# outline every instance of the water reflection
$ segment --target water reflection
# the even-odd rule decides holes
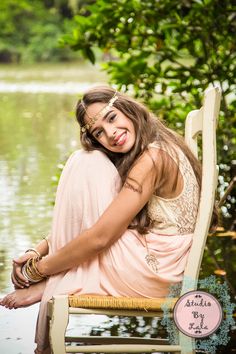
[[[12,94],[7,93],[0,96],[0,191],[1,195],[0,204],[0,284],[1,292],[7,292],[11,286],[9,276],[11,265],[11,259],[37,242],[49,230],[52,213],[52,203],[54,199],[55,189],[52,182],[52,177],[57,171],[57,164],[65,159],[71,151],[79,147],[78,143],[79,139],[77,123],[72,115],[73,109],[77,100],[77,95],[31,94],[16,93]]]

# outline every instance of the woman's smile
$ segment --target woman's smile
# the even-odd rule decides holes
[[[119,135],[118,136],[118,137],[113,140],[115,140],[115,144],[116,146],[120,146],[124,145],[127,139],[127,132],[125,132]]]

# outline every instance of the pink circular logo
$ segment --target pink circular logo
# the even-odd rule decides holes
[[[179,298],[174,307],[174,321],[179,330],[186,335],[190,337],[199,338],[207,337],[218,329],[222,320],[223,313],[220,304],[216,298],[212,295],[206,292],[202,291],[190,291]]]

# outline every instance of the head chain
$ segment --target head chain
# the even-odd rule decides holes
[[[81,103],[89,119],[89,121],[83,126],[81,128],[82,133],[83,133],[87,130],[92,127],[99,117],[103,117],[105,113],[109,112],[114,103],[118,98],[117,93],[117,91],[116,90],[114,94],[112,97],[107,104],[107,105],[97,112],[94,117],[92,117],[88,114],[87,109],[83,100],[81,100]]]

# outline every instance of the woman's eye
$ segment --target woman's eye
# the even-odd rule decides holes
[[[94,134],[95,138],[99,138],[101,136],[102,132],[102,130],[99,130]]]
[[[111,122],[116,118],[116,114],[113,114],[108,117],[108,121]]]

